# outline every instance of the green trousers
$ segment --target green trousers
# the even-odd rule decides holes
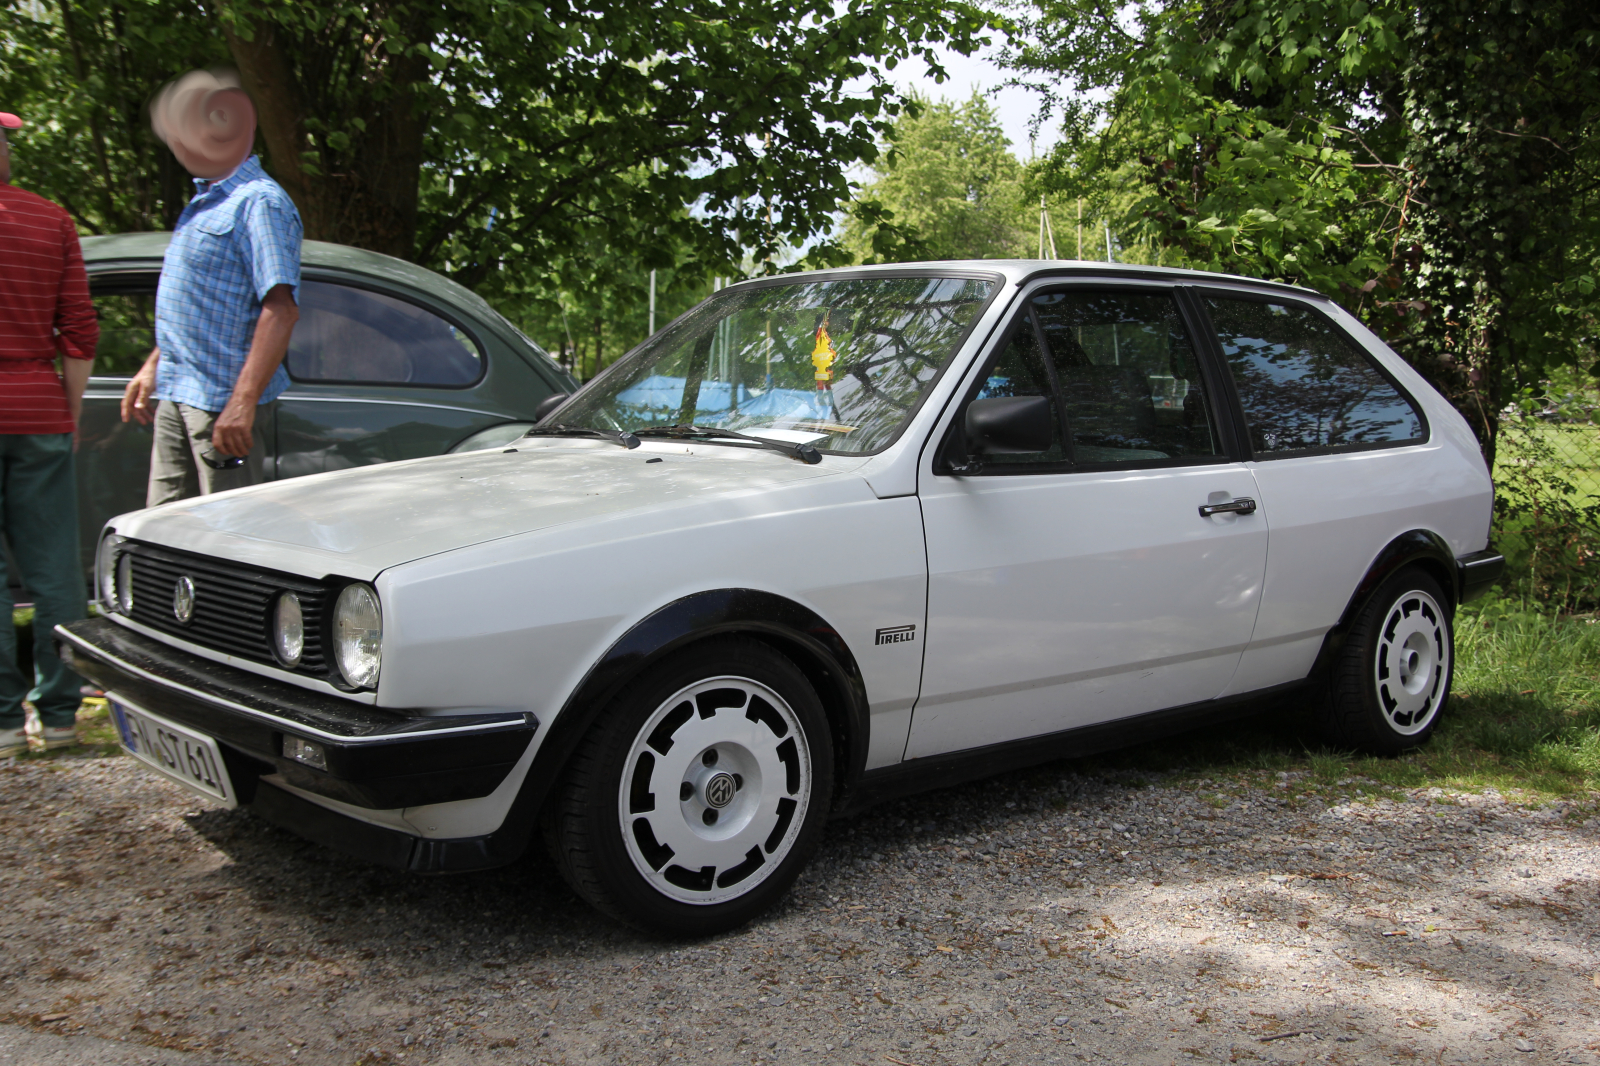
[[[0,729],[14,729],[24,724],[23,698],[33,703],[46,727],[68,727],[74,724],[83,680],[63,665],[55,653],[53,627],[86,615],[86,595],[79,553],[72,433],[60,434],[0,434],[0,525],[19,569],[22,583],[34,596],[35,612],[33,625],[34,677],[26,680],[17,667],[16,632],[11,620],[14,604],[4,560],[0,555]]]

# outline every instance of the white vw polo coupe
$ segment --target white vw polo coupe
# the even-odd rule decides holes
[[[1504,560],[1488,546],[1493,486],[1468,425],[1429,385],[1341,307],[1308,290],[1212,274],[1085,263],[972,262],[869,268],[758,279],[728,287],[650,339],[531,427],[506,427],[492,448],[277,482],[125,515],[107,524],[98,554],[100,617],[58,629],[61,656],[109,692],[126,749],[185,786],[356,856],[419,872],[470,871],[514,860],[539,831],[574,888],[604,912],[643,928],[696,935],[743,923],[784,893],[816,845],[826,818],[884,798],[1237,716],[1259,697],[1305,688],[1334,743],[1390,754],[1425,741],[1448,702],[1454,608],[1496,578]]]

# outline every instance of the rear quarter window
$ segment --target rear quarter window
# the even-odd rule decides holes
[[[1318,311],[1296,303],[1208,295],[1204,299],[1245,414],[1252,451],[1260,458],[1420,443],[1426,438],[1425,424],[1418,408],[1360,347]]]

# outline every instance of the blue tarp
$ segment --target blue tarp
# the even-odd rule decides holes
[[[742,384],[738,386],[737,418],[758,419],[769,424],[810,419],[832,419],[833,413],[828,397],[813,390],[777,388],[757,394]],[[686,378],[652,375],[617,393],[616,401],[620,407],[630,408],[641,414],[663,416],[653,420],[678,421]],[[730,410],[734,393],[732,383],[719,381],[702,381],[697,400],[697,412],[713,414],[734,413]]]

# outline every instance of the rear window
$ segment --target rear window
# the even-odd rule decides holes
[[[423,307],[383,294],[334,283],[305,280],[300,287],[300,317],[293,332],[286,361],[290,376],[297,381],[461,387],[475,383],[483,373],[483,353],[474,339],[453,324]]]

